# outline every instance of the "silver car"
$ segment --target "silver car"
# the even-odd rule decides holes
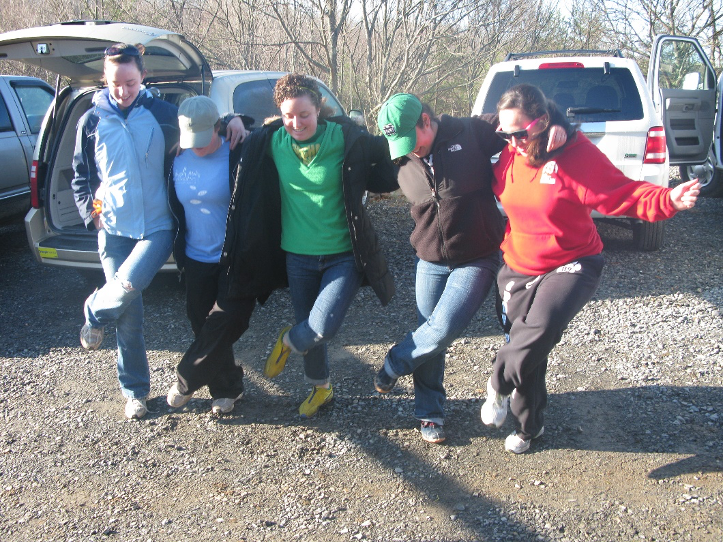
[[[71,185],[73,177],[72,160],[78,119],[90,108],[92,95],[101,85],[104,49],[115,43],[143,44],[145,48],[144,61],[148,73],[144,83],[166,101],[178,105],[187,97],[202,94],[210,96],[216,103],[220,112],[238,112],[254,117],[257,126],[267,117],[278,114],[272,99],[272,90],[277,80],[284,72],[246,71],[212,71],[203,56],[195,46],[175,32],[133,24],[109,22],[74,22],[21,30],[0,34],[0,58],[21,61],[48,69],[68,79],[68,84],[60,89],[44,120],[35,152],[31,182],[33,206],[24,220],[30,246],[38,261],[50,265],[70,267],[82,270],[101,270],[96,236],[85,228],[75,205]],[[319,82],[327,103],[338,115],[343,113],[342,107],[326,86]],[[163,267],[161,271],[176,271],[172,256]]]
[[[42,120],[54,95],[53,88],[39,78],[10,75],[0,75],[0,165],[0,224],[14,220],[20,220],[30,207],[30,187],[29,178],[36,140],[41,127]]]

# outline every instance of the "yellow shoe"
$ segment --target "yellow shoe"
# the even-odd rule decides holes
[[[304,402],[299,406],[299,413],[302,418],[310,418],[314,416],[321,407],[329,403],[333,400],[333,390],[331,385],[329,389],[315,386],[310,394]]]
[[[284,344],[283,339],[284,335],[291,329],[291,325],[282,330],[274,347],[266,362],[264,370],[264,376],[268,378],[273,378],[280,374],[284,368],[287,360],[291,352],[290,348]]]

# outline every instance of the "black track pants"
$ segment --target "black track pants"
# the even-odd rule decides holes
[[[235,363],[233,345],[247,329],[255,304],[255,299],[230,299],[227,295],[226,271],[217,264],[208,264],[195,261],[187,257],[185,265],[187,297],[187,313],[196,338],[177,365],[178,389],[181,394],[188,394],[194,392],[204,386],[208,386],[212,398],[235,398],[243,392],[243,369]]]
[[[545,377],[549,353],[560,340],[567,325],[593,296],[600,282],[604,261],[600,254],[579,259],[540,276],[527,276],[514,271],[505,264],[497,276],[498,292],[498,313],[508,342],[498,351],[493,365],[492,386],[498,392],[505,395],[513,394],[511,398],[511,410],[516,419],[516,429],[521,439],[529,439],[538,433],[544,423],[543,412],[547,404]]]

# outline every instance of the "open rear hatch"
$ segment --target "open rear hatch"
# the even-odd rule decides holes
[[[199,50],[178,33],[136,24],[105,21],[79,21],[18,30],[0,34],[0,60],[20,61],[49,71],[62,78],[56,86],[56,98],[46,118],[37,143],[35,169],[37,173],[35,192],[38,202],[32,219],[26,218],[26,229],[37,257],[48,263],[62,265],[85,262],[92,267],[99,267],[95,237],[85,229],[76,208],[70,183],[73,177],[72,160],[78,119],[91,105],[92,93],[102,86],[104,51],[109,46],[118,43],[142,44],[145,48],[143,59],[147,73],[144,84],[162,98],[177,105],[188,96],[210,93],[212,70]]]
[[[102,79],[104,49],[116,43],[143,44],[146,49],[143,59],[148,73],[145,81],[149,84],[179,81],[200,83],[200,92],[207,95],[212,72],[200,51],[179,34],[170,31],[134,24],[100,21],[80,21],[18,30],[0,34],[0,60],[16,60],[31,64],[68,78],[72,87],[100,86]]]

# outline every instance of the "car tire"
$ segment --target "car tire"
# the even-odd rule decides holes
[[[633,220],[632,223],[634,245],[637,250],[644,251],[653,251],[658,250],[662,247],[664,236],[665,221],[652,222]]]
[[[723,192],[723,171],[715,166],[715,160],[711,149],[707,161],[701,165],[694,165],[680,166],[680,176],[683,182],[697,178],[699,174],[702,186],[700,190],[700,196],[705,197],[721,197]],[[702,174],[702,168],[704,168],[704,177]]]

